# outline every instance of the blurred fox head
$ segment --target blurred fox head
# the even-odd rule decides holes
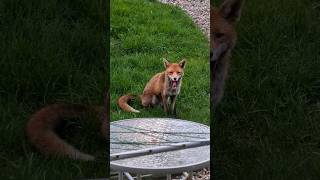
[[[178,63],[170,63],[168,60],[164,59],[164,63],[165,69],[166,67],[165,73],[169,80],[172,84],[172,88],[174,89],[178,87],[177,86],[182,78],[184,74],[184,70],[186,62],[185,58]]]
[[[211,7],[210,22],[211,26],[210,30],[211,52],[215,52],[219,51],[218,54],[223,54],[224,52],[223,51],[231,50],[235,45],[236,39],[236,34],[235,27],[236,23],[240,18],[242,2],[244,0],[225,0],[222,5],[218,8],[219,7]]]

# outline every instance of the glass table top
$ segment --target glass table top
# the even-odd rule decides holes
[[[184,120],[165,118],[138,118],[136,119],[129,119],[112,122],[110,126],[110,154],[120,153],[162,146],[169,146],[173,144],[185,142],[193,142],[210,138],[210,128],[207,126],[202,124]],[[110,163],[112,171],[113,170],[137,173],[169,173],[200,169],[209,166],[210,158],[210,145],[190,148],[147,155],[112,161]]]

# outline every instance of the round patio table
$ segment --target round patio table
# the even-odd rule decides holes
[[[138,175],[138,179],[141,179],[141,174],[152,174],[167,175],[167,179],[171,178],[170,174],[181,173],[186,171],[190,172],[204,168],[209,167],[210,161],[210,147],[209,143],[210,139],[210,129],[208,126],[198,123],[185,120],[166,118],[136,118],[134,119],[128,119],[112,122],[110,128],[110,155],[112,158],[116,154],[126,154],[131,152],[135,152],[143,150],[154,149],[161,148],[166,149],[174,147],[178,144],[183,144],[180,149],[155,153],[145,154],[133,157],[118,159],[111,159],[110,166],[113,171],[119,172],[119,179],[123,179],[123,173],[134,173]],[[204,144],[187,147],[191,144],[199,144],[199,142],[208,142]]]

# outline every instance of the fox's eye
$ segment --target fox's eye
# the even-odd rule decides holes
[[[181,74],[181,72],[178,72],[178,74]]]
[[[169,74],[173,74],[173,72],[169,72]]]
[[[216,33],[215,32],[214,37],[218,39],[219,38],[223,37],[225,35],[222,33]]]

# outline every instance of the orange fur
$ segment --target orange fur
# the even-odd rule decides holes
[[[66,142],[57,135],[55,131],[65,120],[65,118],[76,118],[84,116],[89,114],[98,115],[102,117],[102,107],[93,107],[82,105],[55,104],[54,104],[45,107],[33,114],[31,118],[28,122],[26,128],[26,133],[28,138],[32,145],[38,149],[41,153],[48,155],[61,156],[65,156],[73,159],[77,159],[89,161],[90,160],[94,160],[93,156],[82,152]],[[101,132],[105,138],[107,136],[107,123],[101,121]],[[98,116],[97,119],[101,119]]]
[[[214,108],[215,108],[222,98],[224,90],[225,83],[227,76],[230,62],[230,58],[231,52],[235,45],[237,37],[235,26],[240,17],[241,12],[242,0],[225,0],[219,8],[215,7],[211,7],[210,23],[211,25],[210,33],[211,49],[210,62],[213,83],[211,101]]]
[[[145,87],[142,95],[138,95],[141,102],[144,107],[148,107],[163,103],[162,104],[165,112],[168,112],[169,106],[168,97],[171,101],[171,111],[176,115],[176,104],[175,106],[177,96],[179,95],[182,82],[182,78],[184,74],[184,70],[186,61],[184,59],[178,63],[170,63],[166,60],[164,60],[165,71],[158,73],[151,78]],[[125,111],[132,112],[140,112],[128,105],[128,101],[132,100],[134,97],[131,95],[124,95],[119,98],[118,103],[119,107]]]

